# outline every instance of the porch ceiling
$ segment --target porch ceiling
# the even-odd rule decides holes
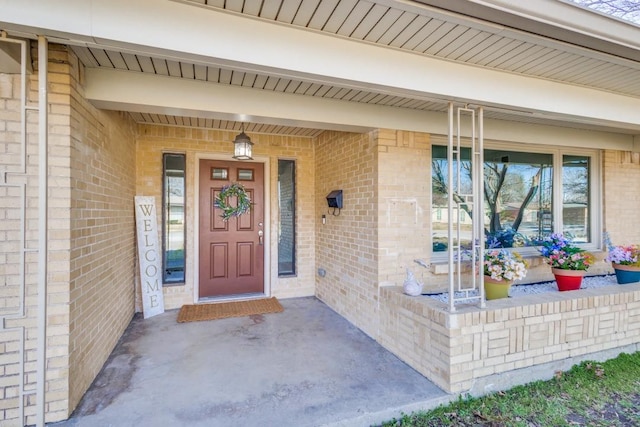
[[[515,75],[590,89],[640,100],[640,29],[633,25],[587,12],[574,5],[554,0],[539,0],[530,6],[503,0],[469,0],[463,1],[421,0],[417,1],[373,0],[174,0],[188,6],[217,10],[231,17],[295,28],[337,39],[348,40],[392,50]],[[257,90],[389,107],[401,110],[445,112],[448,100],[430,95],[388,90],[370,85],[353,85],[330,78],[322,80],[301,72],[262,69],[249,71],[239,63],[237,68],[228,61],[194,61],[159,50],[129,45],[120,49],[117,44],[95,38],[90,42],[78,43],[73,47],[86,67],[117,70],[194,80]],[[485,114],[486,118],[632,134],[640,134],[640,123],[625,124],[591,122],[583,118],[544,112],[494,107],[489,106]],[[148,109],[131,112],[137,122],[232,129],[240,129],[240,124],[224,116],[207,118],[169,114],[161,109],[152,112]],[[297,126],[275,120],[267,125],[263,119],[260,123],[249,123],[247,131],[314,137],[325,129]]]

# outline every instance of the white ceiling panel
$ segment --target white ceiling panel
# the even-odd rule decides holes
[[[544,79],[563,82],[631,96],[640,97],[640,64],[633,61],[508,28],[423,6],[418,3],[387,0],[366,1],[362,0],[181,0],[185,4],[226,10],[230,13],[243,14],[249,17],[322,32],[333,36],[344,37],[438,58]],[[167,58],[147,56],[90,47],[74,47],[79,59],[88,67],[102,67],[212,82],[256,89],[344,100],[352,102],[386,105],[410,109],[441,111],[447,106],[443,101],[420,99],[318,83],[300,78],[291,79],[273,75],[250,73],[233,69],[180,62]],[[132,114],[135,120],[142,122],[185,125],[186,118],[140,114]],[[199,127],[229,126],[236,127],[236,122],[196,121]],[[255,124],[254,132],[273,132],[276,127]],[[303,132],[285,125],[283,132]],[[540,118],[526,118],[534,121]]]
[[[132,54],[128,53],[122,53],[122,56],[126,66],[126,69],[130,71],[137,71],[141,73],[142,69],[138,60],[136,56]]]

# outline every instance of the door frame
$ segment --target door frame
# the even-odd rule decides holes
[[[234,162],[230,154],[210,153],[199,153],[195,154],[195,162],[190,166],[194,172],[194,207],[192,210],[193,231],[192,250],[193,255],[191,265],[194,276],[193,283],[193,295],[195,304],[200,303],[199,296],[199,204],[200,202],[199,191],[200,167],[199,166],[200,160],[218,160]],[[246,162],[262,163],[264,168],[264,274],[263,280],[264,288],[264,296],[271,297],[270,269],[271,271],[270,254],[271,250],[270,227],[270,161],[269,157],[261,156],[254,156],[254,160],[244,161]],[[246,299],[241,296],[224,296],[215,299],[223,300]]]

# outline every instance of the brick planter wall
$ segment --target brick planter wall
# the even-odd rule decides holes
[[[450,393],[467,392],[478,394],[489,390],[497,383],[504,382],[507,387],[553,376],[555,369],[566,369],[581,360],[592,359],[601,360],[600,354],[607,354],[603,359],[613,357],[624,351],[637,351],[640,346],[640,284],[634,284],[565,292],[554,292],[500,300],[488,301],[485,310],[473,305],[459,307],[455,313],[449,313],[445,304],[428,297],[410,297],[402,293],[401,287],[382,287],[380,294],[380,319],[379,342],[411,366]],[[513,372],[501,379],[498,374]]]

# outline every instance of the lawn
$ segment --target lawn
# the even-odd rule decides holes
[[[480,426],[524,426],[528,427],[557,426],[640,426],[640,351],[633,354],[622,354],[618,357],[603,363],[591,362],[584,362],[565,372],[557,371],[552,380],[535,382],[478,398],[462,398],[446,406],[442,406],[428,412],[415,413],[384,423],[383,427]]]

